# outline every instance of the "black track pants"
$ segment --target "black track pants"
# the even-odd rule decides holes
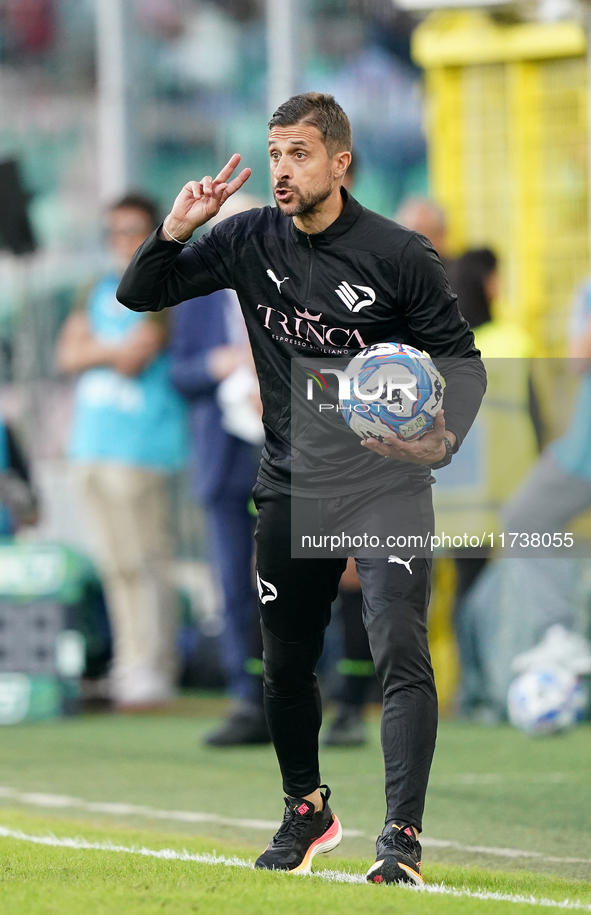
[[[322,651],[325,632],[346,560],[341,558],[291,559],[291,497],[277,493],[257,483],[253,493],[259,515],[255,535],[257,546],[257,570],[264,653],[265,709],[282,776],[285,793],[296,798],[312,793],[321,783],[318,758],[318,734],[321,722],[321,703],[314,671]],[[386,774],[387,822],[394,820],[413,824],[420,829],[437,727],[437,700],[428,647],[426,619],[430,585],[431,559],[413,558],[410,567],[381,558],[357,558],[357,568],[363,591],[363,614],[377,675],[384,692],[382,739]],[[416,497],[427,530],[432,530],[431,494],[428,490]],[[329,511],[331,500],[322,500]]]

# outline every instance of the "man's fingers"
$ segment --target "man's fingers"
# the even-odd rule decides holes
[[[361,444],[366,448],[373,451],[379,455],[401,461],[405,461],[415,463],[420,463],[423,458],[423,447],[420,440],[412,442],[406,442],[394,436],[384,435],[384,442],[380,442],[376,439],[370,438],[363,440]]]
[[[245,168],[239,175],[228,184],[224,194],[224,200],[225,200],[241,188],[253,172],[250,168]]]
[[[377,439],[369,438],[362,440],[361,444],[366,448],[373,451],[378,454],[385,456],[391,456],[392,451],[387,444],[380,442]]]
[[[441,410],[436,413],[433,426],[431,431],[437,433],[442,437],[445,433],[445,425],[444,412],[445,411]]]
[[[400,439],[393,435],[384,435],[384,445],[389,449],[393,449],[404,453],[408,448],[412,446],[412,442],[406,442]]]
[[[241,158],[239,154],[234,154],[215,179],[208,175],[204,177],[199,181],[192,180],[187,182],[176,199],[171,214],[177,222],[172,225],[178,224],[177,231],[181,233],[180,237],[184,237],[216,215],[220,208],[230,195],[237,191],[250,176],[252,170],[245,168],[229,185],[227,181],[238,164]]]
[[[184,189],[196,199],[199,199],[202,195],[202,187],[201,183],[193,180],[186,183]]]
[[[241,156],[235,152],[231,157],[225,166],[224,166],[216,177],[215,182],[225,183],[229,178],[241,160]]]
[[[442,442],[445,434],[445,420],[443,414],[443,410],[439,410],[439,412],[435,414],[435,421],[427,434]]]
[[[188,181],[183,188],[196,200],[210,196],[223,197],[224,201],[239,189],[251,175],[251,169],[246,168],[228,185],[228,179],[241,160],[240,154],[234,154],[214,180],[211,176],[206,176],[200,181]]]
[[[223,183],[218,185],[216,181],[213,186],[213,195],[218,201],[220,205],[226,200],[225,192],[227,188],[227,184]]]

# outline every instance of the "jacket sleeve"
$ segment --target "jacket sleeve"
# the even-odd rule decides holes
[[[196,242],[183,248],[178,243],[159,239],[156,232],[152,233],[137,250],[122,278],[117,291],[117,298],[123,305],[137,312],[156,311],[176,305],[185,300],[206,295],[223,288],[234,288],[234,269],[237,217],[223,221]]]
[[[418,235],[412,235],[401,257],[398,285],[399,301],[404,310],[413,337],[419,347],[427,352],[445,379],[444,407],[446,428],[453,432],[457,439],[454,451],[458,449],[474,421],[486,389],[486,372],[468,324],[460,314],[455,295],[451,291],[444,268],[428,240]]]

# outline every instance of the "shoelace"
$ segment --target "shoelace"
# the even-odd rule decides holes
[[[286,807],[283,821],[279,829],[274,838],[274,845],[279,847],[287,845],[291,836],[301,833],[310,825],[310,821],[303,816],[297,815],[296,811],[289,807]]]
[[[416,854],[418,842],[409,836],[401,829],[397,831],[391,829],[386,835],[381,837],[382,843],[387,847],[393,848],[397,846],[402,848],[412,854]]]

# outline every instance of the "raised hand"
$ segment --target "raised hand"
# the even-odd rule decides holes
[[[251,169],[245,168],[233,180],[229,180],[241,160],[240,154],[234,154],[214,179],[210,176],[206,176],[200,181],[188,181],[176,198],[171,211],[164,221],[166,231],[174,238],[180,241],[186,241],[198,227],[204,224],[217,214],[225,201],[241,187],[251,175]],[[165,231],[163,237],[168,238]]]

